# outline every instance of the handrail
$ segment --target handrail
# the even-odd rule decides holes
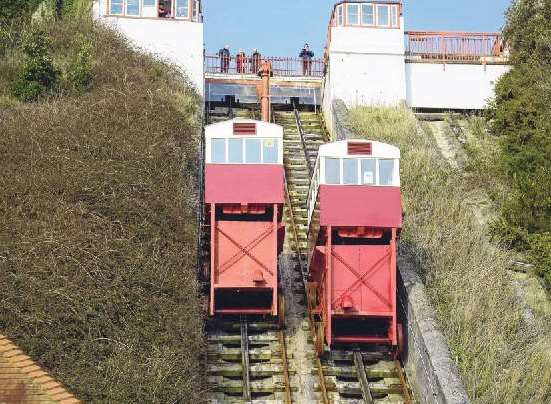
[[[471,32],[435,32],[409,31],[405,33],[406,57],[418,58],[422,60],[476,61],[480,61],[484,58],[495,57],[493,58],[506,57],[508,53],[507,47],[501,35],[497,33]]]
[[[259,67],[263,61],[268,61],[272,63],[272,69],[274,77],[323,77],[325,70],[325,61],[321,58],[315,58],[307,60],[297,57],[260,56],[254,59],[251,55],[246,55],[241,58],[236,55],[223,58],[219,55],[204,55],[204,68],[206,73],[217,74],[240,75],[257,75]]]
[[[305,138],[305,132],[300,119],[300,115],[297,109],[295,107],[294,112],[294,113],[297,129],[300,136],[302,146],[303,150],[310,179],[312,178],[313,171],[311,165],[310,160],[308,156]]]

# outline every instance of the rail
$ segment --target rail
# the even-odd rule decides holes
[[[272,57],[274,56],[254,58],[250,56],[245,56],[241,58],[238,56],[222,57],[218,55],[205,55],[204,62],[205,72],[213,74],[240,75],[257,75],[260,65],[262,61],[271,61],[273,73],[275,77],[323,77],[325,70],[325,63],[323,59],[315,59],[305,60],[301,58],[285,57]]]
[[[501,35],[497,33],[442,32],[423,32],[411,31],[405,33],[405,40],[406,58],[410,60],[433,61],[468,62],[484,62],[486,58],[506,58],[509,53]]]

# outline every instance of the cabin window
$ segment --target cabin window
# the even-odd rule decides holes
[[[357,4],[348,4],[347,7],[347,19],[348,25],[359,25],[360,22],[359,17],[359,5]]]
[[[243,163],[243,139],[228,139],[228,163]]]
[[[375,24],[374,11],[374,5],[372,4],[362,4],[362,24],[365,25],[373,25]]]
[[[111,0],[110,3],[110,14],[122,15],[123,13],[123,5],[124,1],[122,0]]]
[[[377,5],[377,25],[380,26],[390,26],[389,6],[387,5]]]
[[[261,139],[246,139],[245,142],[246,152],[245,150],[246,156],[246,163],[256,164],[261,163]]]
[[[379,162],[379,185],[393,185],[394,175],[394,160],[385,159],[381,159]]]
[[[361,162],[361,185],[376,185],[376,159],[362,159]]]
[[[278,139],[263,139],[263,162],[267,164],[278,164]]]
[[[358,159],[350,159],[348,158],[343,160],[343,184],[348,185],[358,185]]]
[[[211,162],[214,163],[225,163],[226,161],[225,154],[226,156],[226,144],[225,139],[212,139],[211,146]]]
[[[343,24],[343,6],[341,5],[340,4],[337,8],[337,26],[342,26]]]
[[[325,179],[327,184],[341,184],[340,165],[340,159],[336,158],[331,158],[325,157]]]
[[[140,12],[140,9],[139,0],[127,0],[126,3],[126,15],[135,16],[139,16]]]
[[[143,6],[146,7],[155,7],[156,0],[143,0]]]
[[[176,12],[175,16],[178,18],[189,18],[189,1],[187,0],[175,0],[176,4]]]

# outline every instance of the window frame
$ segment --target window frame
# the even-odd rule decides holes
[[[113,13],[112,10],[113,0],[109,0],[108,6],[108,10],[109,14],[107,15],[120,16],[125,16],[126,2],[125,0],[120,0],[121,6],[121,13]]]
[[[124,6],[125,4],[124,11],[124,15],[128,17],[132,17],[134,18],[143,16],[142,15],[143,0],[123,0]],[[129,1],[136,1],[138,6],[138,13],[136,14],[129,14],[128,11],[128,7]]]
[[[173,7],[174,12],[173,13],[173,18],[177,20],[191,20],[192,16],[192,11],[191,9],[192,5],[191,3],[195,0],[171,0]],[[179,1],[187,3],[187,16],[177,16],[177,6]]]
[[[360,8],[361,10],[361,24],[359,25],[366,27],[372,27],[376,26],[376,13],[375,8],[376,8],[374,3],[363,3]],[[372,23],[370,24],[364,23],[364,7],[365,9],[367,5],[371,7],[372,15],[371,13],[372,19]]]
[[[361,26],[361,8],[359,3],[346,3],[346,26]],[[349,8],[356,8],[356,11],[357,23],[351,23],[349,17],[350,13],[349,12]]]
[[[344,4],[341,4],[337,6],[336,13],[336,26],[340,27],[344,26],[344,12],[343,7],[344,9]]]
[[[391,13],[390,9],[391,5],[389,4],[376,4],[376,25],[377,27],[386,28],[392,28],[391,19]],[[387,10],[388,24],[381,24],[379,20],[379,9],[382,8],[386,8]]]

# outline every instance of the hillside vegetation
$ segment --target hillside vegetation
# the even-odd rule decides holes
[[[148,403],[201,402],[202,366],[202,319],[196,275],[196,240],[198,124],[198,97],[180,72],[133,50],[115,33],[84,21],[48,22],[41,26],[2,25],[0,53],[0,309],[0,330],[85,402]]]
[[[489,243],[483,229],[464,200],[470,186],[462,176],[452,170],[440,153],[429,128],[418,124],[412,113],[406,108],[364,108],[351,110],[350,125],[355,134],[366,134],[367,138],[388,142],[398,146],[402,152],[401,173],[404,209],[406,213],[400,251],[408,259],[416,262],[425,280],[430,298],[436,310],[442,330],[447,338],[464,380],[471,400],[475,403],[551,403],[551,336],[548,319],[535,319],[536,325],[525,322],[521,305],[516,297],[507,271],[510,261],[508,254]]]

